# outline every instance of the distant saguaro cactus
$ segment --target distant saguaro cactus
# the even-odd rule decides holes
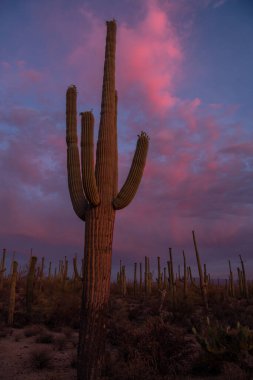
[[[79,218],[85,222],[84,272],[79,341],[78,350],[77,376],[78,380],[93,380],[97,378],[101,367],[101,359],[103,355],[105,336],[105,313],[108,303],[110,287],[111,261],[115,211],[126,207],[134,197],[140,182],[145,164],[149,139],[146,133],[142,132],[138,137],[137,145],[130,171],[122,189],[118,192],[117,184],[118,180],[117,125],[117,93],[115,89],[115,61],[116,39],[116,21],[107,21],[107,33],[105,55],[100,124],[96,153],[96,162],[94,171],[93,152],[93,137],[94,117],[91,111],[81,113],[81,166],[80,164],[77,140],[77,117],[76,102],[77,94],[76,87],[72,85],[68,88],[66,96],[66,117],[67,131],[66,135],[67,153],[68,185],[73,208]]]
[[[37,257],[36,256],[32,256],[30,259],[29,271],[27,275],[26,290],[26,309],[28,317],[31,315],[33,298],[34,280],[35,274],[35,270],[37,259]]]
[[[14,261],[13,264],[11,280],[10,293],[9,303],[8,312],[8,325],[13,325],[14,312],[15,308],[16,289],[17,273],[18,262]]]
[[[0,265],[0,291],[3,287],[4,273],[6,270],[5,265],[6,253],[6,249],[3,249],[2,257]]]
[[[203,300],[206,310],[208,309],[207,292],[207,284],[205,281],[205,277],[204,279],[201,263],[200,256],[198,250],[197,243],[194,230],[192,232],[193,240],[194,244],[196,257],[198,266],[199,275],[200,287]]]

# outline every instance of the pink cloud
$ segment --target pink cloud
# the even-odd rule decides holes
[[[169,17],[169,13],[161,7],[157,1],[150,0],[145,3],[145,8],[144,17],[134,25],[123,23],[118,23],[117,44],[117,63],[116,67],[117,81],[117,87],[121,104],[124,102],[132,102],[135,98],[143,106],[148,104],[149,109],[159,112],[165,112],[177,103],[177,99],[174,94],[175,82],[175,78],[180,75],[180,66],[183,59],[183,52],[179,38]],[[68,64],[78,70],[82,83],[89,88],[90,96],[93,96],[95,90],[100,89],[102,82],[102,70],[104,51],[104,38],[105,28],[97,18],[89,11],[85,8],[82,8],[82,14],[89,26],[89,28],[83,37],[81,43],[75,44],[68,57]],[[84,88],[79,88],[86,98],[87,95]]]
[[[160,8],[156,1],[148,1],[145,18],[134,27],[124,24],[119,27],[118,46],[118,75],[120,79],[119,88],[124,97],[131,91],[131,85],[137,92],[139,97],[143,97],[149,105],[153,111],[163,112],[176,104],[177,100],[173,94],[174,84],[174,78],[178,73],[179,67],[183,57],[182,50],[179,39],[166,12]]]
[[[27,82],[32,83],[41,82],[43,79],[43,74],[37,70],[31,69],[29,70],[24,70],[21,74],[22,78]]]

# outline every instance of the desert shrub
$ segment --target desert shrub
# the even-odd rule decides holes
[[[54,343],[54,348],[57,350],[61,351],[65,349],[67,342],[67,340],[65,336],[64,335],[60,335],[56,337],[55,336]]]
[[[25,334],[26,338],[30,338],[31,336],[35,336],[42,333],[45,329],[44,326],[36,325],[31,325],[33,326],[29,326],[24,329],[24,336]]]
[[[46,315],[45,323],[50,327],[68,326],[74,328],[79,328],[80,304],[81,296],[69,291],[68,293],[61,293],[55,294],[54,302],[50,306],[47,312],[47,317]],[[67,298],[67,303],[66,301]]]
[[[26,326],[28,322],[28,318],[26,312],[25,313],[23,309],[22,311],[22,306],[17,304],[16,303],[15,310],[15,314],[13,326],[16,328],[22,328]],[[20,308],[20,309],[17,308],[21,307]]]
[[[239,366],[233,363],[229,362],[224,362],[223,365],[223,379],[226,380],[249,380],[251,379],[251,375],[248,373],[247,373]]]
[[[37,343],[50,344],[54,342],[54,338],[53,334],[50,333],[46,331],[45,331],[41,333],[36,337],[36,338],[35,342]]]
[[[30,337],[35,336],[39,334],[41,334],[41,332],[42,332],[44,328],[42,326],[38,325],[32,325],[34,326],[30,326],[26,328],[25,327],[24,333],[25,337],[29,338]]]
[[[15,343],[16,342],[18,342],[23,338],[23,334],[21,333],[16,333],[14,336]]]
[[[64,326],[61,330],[63,334],[64,334],[66,338],[70,340],[71,338],[72,340],[73,334],[73,329],[67,326],[65,328]]]
[[[198,359],[193,365],[191,372],[194,376],[204,376],[202,377],[216,376],[220,375],[222,372],[222,362],[221,358],[215,358],[214,356],[207,353],[201,353],[201,354]]]
[[[40,370],[50,368],[52,367],[52,352],[47,349],[34,349],[30,354],[30,359],[31,367],[34,369]]]
[[[198,371],[201,372],[201,364],[202,362],[203,371],[205,367],[205,373],[209,372],[211,374],[219,374],[224,366],[224,363],[233,363],[248,371],[252,371],[253,367],[252,365],[253,343],[253,331],[246,326],[242,326],[238,321],[236,328],[231,328],[228,326],[224,326],[217,321],[212,323],[208,322],[206,328],[199,332],[193,327],[193,331],[205,352],[205,354],[199,362],[198,366]]]
[[[194,340],[187,340],[184,335],[184,333],[181,329],[173,328],[170,324],[162,322],[157,316],[156,318],[149,318],[146,323],[143,329],[138,332],[137,337],[137,348],[141,356],[145,357],[145,361],[161,375],[171,374],[174,375],[188,373],[196,357],[196,351],[198,355],[198,350]]]
[[[13,332],[14,331],[10,328],[4,327],[1,326],[0,331],[0,338],[4,338],[8,336],[11,336]]]
[[[70,364],[71,368],[77,368],[77,354],[75,353],[74,352],[71,356],[70,360]]]
[[[110,358],[106,360],[106,364],[104,370],[104,377],[111,379],[119,379],[126,380],[131,379],[146,380],[167,378],[168,374],[172,377],[178,375],[183,375],[190,371],[194,361],[198,356],[200,348],[194,337],[185,337],[182,329],[174,328],[168,323],[164,323],[160,317],[149,317],[145,323],[141,326],[133,328],[131,325],[124,325],[124,320],[120,326],[111,326],[111,330],[108,335],[110,340],[110,344],[117,348],[117,360]]]

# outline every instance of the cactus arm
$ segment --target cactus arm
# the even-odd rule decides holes
[[[82,174],[82,179],[84,192],[86,197],[88,201],[91,205],[96,206],[100,204],[100,199],[96,183],[94,168],[94,144],[93,140],[94,126],[94,117],[92,112],[85,112],[81,114],[82,133],[81,136],[81,152]]]
[[[114,159],[115,163],[114,170],[114,193],[113,195],[115,198],[118,192],[118,157],[117,138],[117,119],[118,101],[118,94],[116,89],[115,91],[115,106],[114,125],[115,125],[114,130],[115,134],[114,139],[115,139],[114,144]]]
[[[78,148],[77,143],[77,132],[76,109],[76,99],[77,95],[75,86],[70,86],[67,91],[66,98],[66,123],[67,129],[66,133],[67,153],[67,160],[68,182],[69,191],[72,203],[73,208],[75,212],[80,219],[85,220],[85,212],[88,206],[88,202],[85,197],[82,185],[80,168],[80,164]]]
[[[134,197],[136,193],[141,180],[145,165],[149,142],[149,137],[145,132],[141,132],[141,134],[138,138],[136,149],[133,159],[131,167],[127,178],[119,193],[113,201],[113,206],[115,210],[121,209],[127,206],[131,202]]]

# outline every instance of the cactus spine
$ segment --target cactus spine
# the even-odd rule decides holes
[[[13,325],[14,314],[15,306],[16,290],[17,272],[18,263],[15,260],[12,264],[12,274],[11,279],[10,296],[9,300],[8,317],[8,325]]]
[[[77,367],[77,380],[92,380],[98,377],[100,370],[105,338],[105,325],[104,317],[108,302],[110,289],[111,259],[115,212],[127,206],[134,197],[140,182],[145,164],[148,147],[148,137],[143,131],[138,137],[137,145],[132,164],[127,179],[119,193],[117,186],[118,177],[117,128],[117,94],[115,88],[115,61],[116,39],[116,21],[107,21],[107,31],[100,122],[96,154],[96,162],[94,171],[93,152],[93,136],[94,118],[91,112],[82,112],[81,117],[82,132],[81,137],[81,171],[77,141],[77,127],[76,104],[77,92],[75,86],[70,86],[67,91],[66,98],[66,118],[67,130],[66,134],[67,152],[68,185],[73,208],[79,218],[85,222],[84,270],[80,328]]]

